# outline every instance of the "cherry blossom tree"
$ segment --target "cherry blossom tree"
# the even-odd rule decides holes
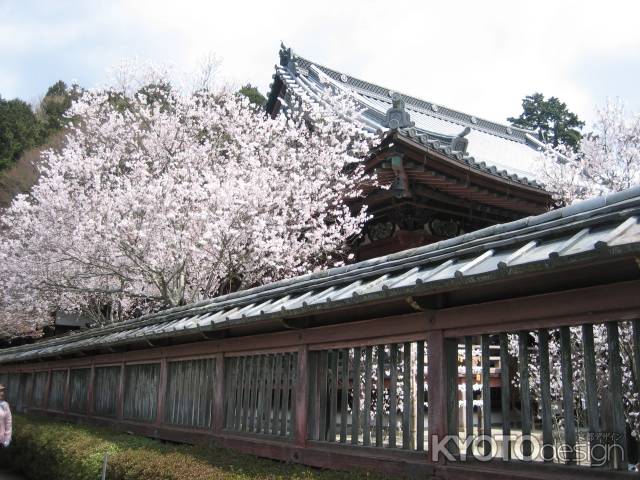
[[[569,204],[574,201],[618,191],[640,184],[640,114],[628,114],[623,100],[610,101],[598,111],[592,131],[583,137],[579,150],[575,152],[560,148],[546,150],[541,167],[541,179],[560,204]],[[633,345],[631,325],[622,322],[619,327],[622,360],[625,413],[633,435],[640,438],[640,399],[637,393],[640,389],[640,380],[633,370],[632,354],[627,346]],[[572,353],[575,400],[578,415],[585,413],[579,408],[586,395],[583,373],[582,340],[578,329],[572,329],[572,344],[577,347]],[[594,340],[598,370],[597,384],[601,397],[607,390],[607,369],[606,332],[604,326],[598,324],[594,329]],[[558,338],[551,336],[549,345],[551,358],[552,394],[556,400],[561,398],[560,349]],[[539,375],[536,362],[532,362],[531,372],[535,381]],[[557,412],[557,418],[561,418],[561,412]]]
[[[574,201],[625,189],[640,183],[640,114],[630,114],[626,111],[624,101],[608,101],[604,108],[598,109],[593,131],[584,136],[577,152],[562,147],[547,150],[540,166],[541,179],[547,188],[561,204],[568,204]]]
[[[618,327],[622,373],[623,402],[626,420],[633,437],[640,439],[640,379],[633,360],[633,330],[631,322],[619,322]],[[586,408],[587,391],[585,369],[584,340],[581,327],[570,327],[573,399],[576,423],[579,427],[586,428],[588,424]],[[549,337],[549,362],[551,405],[554,420],[553,425],[558,438],[562,438],[562,431],[564,427],[563,390],[561,362],[561,344],[558,330],[551,330]],[[606,413],[607,398],[610,390],[609,377],[607,331],[605,324],[593,324],[593,338],[596,373],[596,389],[602,414]],[[531,339],[529,369],[530,384],[534,400],[539,406],[542,396],[541,387],[540,352],[537,347],[538,337],[537,332],[531,332]],[[509,335],[510,354],[517,359],[518,353],[518,335]],[[519,373],[515,371],[514,386],[519,387]]]
[[[7,330],[11,319],[25,329],[46,321],[53,310],[81,311],[101,322],[119,320],[151,310],[192,302],[224,293],[339,264],[349,255],[348,240],[359,233],[367,215],[364,207],[355,211],[349,201],[359,196],[364,183],[373,181],[364,173],[360,159],[370,146],[354,119],[359,115],[348,98],[337,95],[315,103],[305,101],[289,109],[292,114],[272,119],[254,109],[246,99],[200,81],[197,89],[188,91],[174,87],[167,75],[154,71],[141,79],[128,70],[120,72],[118,86],[84,92],[67,114],[76,120],[61,151],[47,151],[41,179],[29,195],[19,196],[2,216],[0,251],[0,320]],[[22,315],[29,307],[40,315]]]

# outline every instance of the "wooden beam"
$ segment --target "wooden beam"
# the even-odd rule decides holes
[[[397,413],[398,397],[397,392],[398,360],[398,346],[395,342],[389,345],[390,351],[389,357],[390,359],[390,370],[389,393],[389,418],[388,441],[388,445],[391,449],[396,447],[397,433]]]
[[[362,348],[358,347],[354,349],[354,357],[352,377],[352,418],[351,441],[351,445],[357,445],[359,441],[360,419],[361,415],[360,408],[360,388],[361,384],[360,382],[361,360]]]
[[[50,393],[52,378],[52,372],[50,368],[48,371],[46,384],[45,391],[44,395],[43,408],[48,408],[49,404]]]
[[[499,337],[500,353],[500,369],[501,391],[502,432],[503,436],[503,446],[502,457],[505,461],[511,459],[511,443],[509,439],[511,432],[511,383],[509,363],[508,338],[507,333],[501,333]]]
[[[64,394],[63,407],[63,411],[66,413],[70,412],[69,411],[70,397],[70,381],[71,369],[66,369],[66,376]]]
[[[562,395],[564,426],[564,443],[568,446],[568,450],[565,461],[569,464],[575,463],[576,459],[574,450],[576,443],[576,430],[574,409],[573,376],[573,367],[571,355],[572,354],[570,327],[564,326],[560,328],[560,343],[561,349],[560,353],[562,386]]]
[[[300,447],[305,447],[308,436],[308,418],[307,420],[309,401],[309,385],[310,381],[309,360],[309,350],[307,345],[302,345],[298,350],[297,370],[295,392],[295,444]]]
[[[118,420],[122,420],[124,415],[124,405],[125,375],[126,371],[125,370],[125,365],[123,361],[120,367],[119,384],[118,388],[117,401],[117,412],[116,416]]]
[[[532,448],[532,443],[530,439],[532,428],[531,394],[529,378],[529,332],[526,330],[518,332],[518,362],[520,379],[521,416],[522,434],[524,438],[522,445],[523,460],[531,460]]]
[[[633,280],[624,282],[503,300],[449,308],[433,312],[433,319],[428,324],[427,329],[444,328],[446,336],[457,336],[520,330],[524,327],[529,329],[548,328],[606,321],[618,321],[629,320],[640,317],[640,281]]]
[[[538,338],[539,346],[540,390],[541,394],[542,438],[544,446],[542,453],[543,458],[545,462],[552,462],[554,457],[553,436],[552,427],[553,421],[553,417],[551,395],[551,387],[549,353],[549,333],[547,329],[540,329]]]
[[[622,447],[622,451],[615,447],[613,450],[614,458],[612,459],[613,468],[621,470],[626,470],[628,465],[625,424],[622,385],[622,369],[620,353],[618,324],[615,322],[607,322],[607,341],[609,380],[609,388],[612,428],[610,432],[616,434],[615,443]]]
[[[483,416],[482,433],[484,437],[491,437],[492,433],[491,429],[492,425],[491,399],[490,364],[490,336],[484,333],[481,337],[481,358],[482,380],[482,418]],[[482,442],[483,448],[483,456],[487,458],[491,458],[492,450],[490,441],[486,440]]]
[[[159,382],[159,386],[157,394],[157,399],[155,420],[155,424],[158,426],[164,422],[165,406],[166,389],[167,385],[168,367],[166,359],[162,359],[160,363]]]
[[[87,411],[89,415],[93,415],[94,411],[94,394],[95,372],[95,366],[92,364],[91,368],[88,388],[87,401]]]
[[[411,376],[412,371],[411,364],[411,348],[412,344],[406,341],[403,345],[403,385],[402,426],[402,435],[403,441],[402,448],[406,450],[412,449],[411,448],[412,437],[411,428],[412,394],[411,384],[412,382]]]
[[[448,308],[436,311],[420,312],[300,330],[231,338],[97,356],[90,358],[43,362],[35,364],[7,367],[7,371],[18,368],[28,371],[65,367],[90,367],[92,361],[97,365],[113,364],[136,361],[151,361],[155,359],[210,355],[223,352],[232,354],[267,349],[297,348],[300,344],[308,344],[312,349],[351,342],[363,344],[375,344],[376,340],[385,337],[396,338],[413,334],[412,341],[426,339],[426,331],[442,329],[445,336],[459,336],[520,330],[524,326],[533,329],[611,320],[629,320],[640,318],[640,280],[630,281],[538,295]]]
[[[224,404],[224,400],[227,393],[226,388],[228,385],[225,381],[225,360],[223,354],[218,354],[215,358],[214,392],[212,411],[212,428],[215,433],[220,433],[223,431],[225,418]]]
[[[377,393],[376,404],[376,419],[375,423],[376,439],[376,447],[383,447],[383,414],[384,406],[383,401],[385,386],[385,345],[382,344],[377,347],[377,376],[376,389]]]
[[[446,381],[445,344],[445,338],[442,330],[433,330],[428,333],[427,344],[428,367],[427,372],[428,396],[429,400],[428,419],[428,439],[429,451],[433,451],[435,446],[447,435],[447,410]],[[446,457],[440,452],[435,459],[433,454],[429,454],[429,461],[434,461],[441,464],[445,463]]]
[[[370,423],[371,415],[370,415],[372,404],[372,390],[373,368],[373,346],[369,346],[365,348],[365,362],[364,373],[365,387],[363,413],[363,426],[362,424],[363,432],[363,445],[368,447],[371,443],[371,427]]]
[[[424,451],[425,434],[424,417],[425,389],[424,375],[425,365],[425,355],[424,350],[425,342],[420,340],[417,344],[417,361],[416,384],[417,388],[416,397],[416,403],[417,417],[416,421],[417,425],[416,434],[416,451]]]
[[[588,429],[591,439],[589,442],[592,453],[594,448],[601,448],[597,440],[597,436],[600,432],[600,417],[598,409],[597,378],[597,371],[594,341],[593,324],[582,325],[582,337],[584,353],[584,367],[587,419]]]

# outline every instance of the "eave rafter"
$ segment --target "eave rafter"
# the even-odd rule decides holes
[[[550,198],[547,192],[518,185],[508,179],[492,176],[487,182],[487,176],[473,170],[469,166],[458,165],[421,145],[414,145],[411,140],[395,136],[388,136],[373,155],[367,159],[367,169],[376,173],[381,184],[392,184],[397,178],[397,168],[393,169],[392,160],[399,155],[403,155],[403,172],[414,188],[418,185],[423,185],[454,198],[478,204],[497,208],[528,215],[541,213],[547,209]],[[486,184],[494,185],[496,188],[487,188]],[[442,167],[442,171],[438,171],[438,165]]]
[[[513,196],[497,193],[423,167],[417,166],[407,166],[404,171],[411,182],[428,186],[437,191],[472,202],[527,214],[537,214],[545,210],[545,206],[524,200]],[[393,182],[396,174],[392,169],[383,166],[377,170],[378,179],[381,183],[386,184]]]

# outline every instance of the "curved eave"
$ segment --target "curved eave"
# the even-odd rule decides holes
[[[454,168],[458,169],[466,174],[467,172],[473,175],[491,182],[496,182],[507,187],[511,190],[518,189],[524,192],[529,192],[547,198],[551,199],[551,194],[539,186],[535,186],[505,177],[499,174],[486,171],[480,168],[474,168],[474,166],[466,164],[461,160],[432,147],[424,145],[403,135],[396,134],[396,140],[400,140],[437,158]]]

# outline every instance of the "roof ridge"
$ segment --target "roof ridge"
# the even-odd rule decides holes
[[[451,116],[443,115],[439,109],[444,109],[451,113],[469,117],[471,124],[477,127],[479,123],[474,123],[472,119],[476,119],[477,122],[482,122],[491,126],[496,126],[495,130],[502,129],[506,132],[507,129],[520,132],[523,134],[535,134],[535,130],[530,130],[525,128],[511,125],[507,123],[502,123],[474,115],[427,100],[402,92],[384,87],[378,84],[367,81],[346,73],[344,73],[292,52],[292,61],[294,62],[299,59],[328,71],[331,71],[339,76],[344,75],[357,81],[379,89],[399,94],[408,99],[436,106],[438,110],[428,111],[428,109],[420,107],[416,105],[411,106],[421,108],[426,111],[431,115],[451,121]],[[500,131],[492,133],[505,133]]]

